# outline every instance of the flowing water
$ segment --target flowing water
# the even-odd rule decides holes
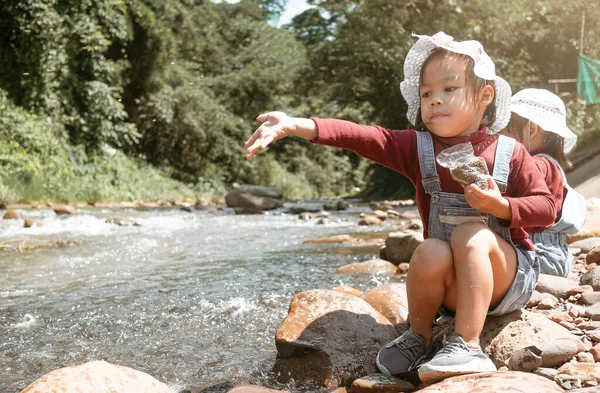
[[[318,288],[332,289],[345,283],[364,291],[386,282],[386,278],[371,276],[343,276],[334,274],[335,267],[377,256],[378,247],[303,244],[304,239],[347,233],[370,237],[393,230],[392,222],[376,228],[357,227],[358,212],[370,210],[365,206],[356,206],[347,211],[334,213],[326,225],[318,225],[317,220],[301,221],[294,215],[277,213],[261,216],[236,216],[227,211],[217,215],[201,211],[187,213],[174,208],[148,211],[84,209],[74,216],[63,218],[48,210],[23,211],[24,215],[42,222],[43,227],[24,229],[22,220],[0,220],[0,245],[25,245],[29,250],[0,249],[0,393],[16,393],[41,376],[59,367],[81,364],[93,360],[104,360],[146,372],[178,391],[188,387],[202,388],[222,383],[229,385],[247,383],[277,387],[271,371],[276,354],[274,339],[276,329],[287,313],[290,301],[296,292]],[[110,216],[135,220],[141,226],[119,226],[105,222]],[[43,242],[60,242],[66,247],[46,247]],[[303,390],[288,383],[280,389]]]

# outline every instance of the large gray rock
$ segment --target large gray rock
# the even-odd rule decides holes
[[[69,393],[73,392],[84,393],[98,393],[102,392],[121,393],[175,393],[168,386],[145,373],[125,366],[115,365],[102,361],[93,361],[78,366],[66,367],[55,370],[43,376],[24,389],[21,393]]]
[[[600,266],[596,267],[591,270],[587,271],[586,273],[581,276],[580,283],[582,285],[589,285],[593,287],[594,291],[600,291]]]
[[[229,207],[238,208],[242,208],[262,210],[269,210],[284,206],[281,200],[266,196],[256,195],[249,192],[245,192],[238,188],[231,191],[225,196],[225,201]]]
[[[256,185],[241,185],[238,189],[243,192],[251,194],[257,196],[267,197],[275,199],[282,199],[283,195],[281,189],[277,187],[273,187]]]
[[[566,391],[554,382],[536,374],[513,371],[484,373],[466,375],[449,378],[443,381],[420,390],[419,393],[489,393],[495,392],[518,393],[563,393]]]
[[[403,262],[409,262],[415,250],[424,240],[422,232],[406,231],[408,232],[396,232],[390,233],[385,241],[385,246],[380,255],[381,258],[389,261],[397,265]]]
[[[395,329],[387,319],[361,298],[331,290],[310,290],[295,295],[291,302],[288,314],[276,332],[277,355],[274,370],[285,379],[291,378],[297,381],[311,381],[328,387],[341,386],[349,386],[356,379],[362,376],[376,373],[375,359],[379,349],[397,336]]]

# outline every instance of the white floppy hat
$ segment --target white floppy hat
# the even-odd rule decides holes
[[[577,137],[566,125],[566,110],[565,105],[561,98],[547,90],[528,88],[520,91],[511,98],[511,111],[531,121],[546,131],[555,133],[564,138],[564,153],[570,152],[576,143]]]
[[[412,47],[405,58],[404,67],[404,80],[400,84],[400,90],[408,105],[407,117],[411,123],[415,124],[418,111],[420,107],[420,75],[424,62],[435,48],[440,47],[449,51],[469,56],[474,60],[474,73],[479,77],[485,80],[494,82],[496,114],[495,121],[489,128],[489,133],[498,133],[507,125],[510,119],[510,100],[512,92],[510,86],[506,81],[495,74],[495,66],[492,60],[485,52],[482,45],[477,41],[455,41],[452,37],[441,31],[432,36],[412,34],[420,39]]]

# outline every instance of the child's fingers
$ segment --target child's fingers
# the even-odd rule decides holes
[[[498,190],[498,187],[495,181],[492,176],[488,176],[487,179],[488,184],[489,188],[489,189],[494,191]]]
[[[259,122],[261,122],[261,123],[266,121],[268,117],[269,113],[264,113],[266,114],[261,114],[255,119]]]
[[[260,140],[255,141],[251,146],[247,148],[247,158],[250,159],[255,155],[258,150],[262,149],[262,140],[258,139]]]
[[[261,148],[263,149],[267,147],[270,143],[274,141],[274,137],[270,135],[269,135],[264,138],[261,144]]]
[[[472,193],[476,196],[480,198],[484,198],[488,197],[487,193],[474,184],[470,184],[468,187]]]
[[[244,145],[246,147],[250,146],[259,138],[261,133],[260,128],[256,130],[250,138],[250,139],[245,142]]]

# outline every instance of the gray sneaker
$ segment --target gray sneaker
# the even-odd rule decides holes
[[[458,375],[482,372],[490,372],[497,371],[497,368],[488,356],[484,354],[481,348],[473,349],[467,346],[464,340],[458,335],[452,334],[444,338],[442,349],[428,362],[421,365],[418,371],[419,377],[423,383],[430,384],[451,376]]]
[[[426,343],[425,338],[409,329],[399,337],[389,343],[383,348],[379,352],[376,359],[376,364],[379,370],[384,374],[388,376],[402,376],[407,373],[414,370],[423,360],[426,354]]]

